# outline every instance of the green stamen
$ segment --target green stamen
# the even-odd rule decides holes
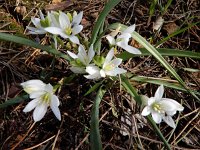
[[[65,32],[67,35],[71,35],[72,31],[71,27],[67,27],[65,30]]]

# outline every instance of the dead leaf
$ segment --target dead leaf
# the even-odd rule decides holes
[[[162,16],[159,16],[155,22],[153,24],[153,31],[156,30],[156,31],[161,29],[162,26],[164,22],[164,18],[163,20]]]
[[[26,8],[25,6],[17,6],[14,11],[15,11],[19,14],[23,16],[27,13]]]
[[[63,10],[72,5],[73,5],[73,2],[71,0],[67,0],[69,1],[59,2],[54,4],[50,4],[46,6],[45,5],[45,10],[48,11],[52,11],[53,10],[54,11],[59,10]]]
[[[56,4],[61,2],[63,0],[52,0],[52,4]]]
[[[163,29],[167,31],[168,34],[172,34],[173,33],[179,29],[179,26],[175,24],[177,23],[173,22],[171,23],[167,23],[169,24],[164,25]]]

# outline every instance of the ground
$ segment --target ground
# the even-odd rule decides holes
[[[25,149],[29,150],[34,149],[90,149],[89,138],[91,110],[96,92],[83,96],[94,82],[87,80],[81,76],[76,76],[73,80],[65,83],[57,94],[61,102],[60,108],[62,115],[62,121],[57,121],[50,109],[40,122],[34,123],[32,116],[32,112],[28,113],[23,113],[23,109],[29,100],[27,99],[20,103],[0,109],[0,146],[2,150],[16,149],[17,150]],[[134,101],[120,86],[116,81],[116,85],[106,93],[100,105],[100,129],[103,146],[104,149],[117,149],[121,150],[136,149],[161,149],[163,144],[150,125],[144,117],[140,115],[142,109]],[[159,1],[160,5],[156,5],[154,13],[150,16],[150,9],[151,3],[144,0],[123,0],[120,4],[116,6],[106,18],[105,25],[116,22],[120,22],[126,25],[136,24],[136,31],[140,34],[153,45],[165,37],[179,29],[181,29],[198,22],[200,19],[200,1],[196,0],[181,0],[173,1],[165,12],[161,14],[161,7],[167,3],[167,0],[163,0]],[[69,77],[73,74],[69,69],[69,65],[67,61],[56,57],[54,69],[50,66],[54,58],[38,49],[0,40],[0,102],[3,103],[8,100],[24,93],[19,84],[30,79],[41,79],[45,82],[55,84],[61,79],[65,77]],[[106,0],[84,0],[76,1],[64,0],[60,3],[54,0],[54,6],[51,1],[39,0],[34,1],[16,0],[0,0],[0,32],[12,34],[28,38],[43,44],[48,44],[48,37],[41,36],[27,35],[26,26],[30,25],[30,17],[36,15],[40,8],[44,13],[48,10],[78,11],[84,11],[84,16],[82,22],[84,28],[82,35],[89,36],[96,19],[106,3]],[[174,118],[179,119],[178,125],[175,131],[164,123],[160,123],[159,127],[164,136],[168,139],[173,149],[200,149],[200,123],[199,110],[200,106],[198,101],[188,93],[170,88],[165,88],[165,97],[169,97],[175,99],[185,107],[184,111],[180,114],[176,114]],[[158,61],[151,56],[145,56],[132,58],[125,62],[124,66],[127,70],[135,75],[157,78],[161,78],[174,81],[174,78],[162,67]],[[161,48],[168,48],[200,52],[200,26],[198,24],[170,38],[160,45]],[[200,69],[200,65],[199,60],[190,58],[168,57],[164,57],[166,59],[191,89],[199,91],[200,87],[200,73],[187,71],[184,68]],[[138,93],[149,96],[153,95],[158,86],[154,84],[132,81],[132,85],[138,90]],[[163,16],[164,22],[163,26],[159,32],[153,31],[153,26],[159,15]],[[141,47],[134,40],[130,43],[134,46]],[[65,48],[60,51],[66,53]],[[122,121],[124,117],[127,121]]]

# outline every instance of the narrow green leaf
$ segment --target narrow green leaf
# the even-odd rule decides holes
[[[173,0],[168,0],[166,5],[165,6],[163,12],[162,10],[162,15],[164,15],[167,11],[168,8],[171,4]]]
[[[187,57],[196,59],[200,59],[200,54],[199,52],[187,51],[180,50],[176,49],[160,48],[155,49],[163,56],[167,56],[182,57]],[[143,53],[141,54],[132,54],[125,51],[126,52],[122,52],[122,53],[117,55],[117,57],[122,58],[124,61],[134,57],[144,56],[148,56],[152,55],[151,53],[144,48],[142,48],[139,50]]]
[[[96,90],[99,86],[101,86],[103,81],[99,81],[101,82],[94,83],[96,84],[90,88],[84,95],[85,96],[91,93]]]
[[[109,13],[121,0],[109,0],[108,3],[107,2],[103,10],[100,14],[98,18],[96,23],[95,23],[92,33],[91,42],[90,40],[90,45],[95,43],[96,41],[96,39],[102,24],[104,21],[106,17]]]
[[[175,80],[170,80],[159,78],[149,77],[141,76],[137,76],[127,75],[130,76],[129,80],[132,81],[134,81],[146,83],[150,83],[159,85],[163,84],[166,87],[172,88],[174,89],[183,91],[188,92],[188,91]],[[193,91],[195,94],[200,95],[200,93],[196,91]]]
[[[134,97],[134,100],[141,105],[142,103],[141,97],[137,94],[137,92],[134,88],[130,83],[128,79],[123,75],[121,75],[121,78],[122,84],[127,91],[129,92],[132,97]],[[155,131],[160,138],[163,142],[167,149],[169,150],[171,149],[170,146],[165,138],[162,134],[160,130],[157,126],[153,120],[150,116],[147,116],[148,121],[149,121],[155,130]]]
[[[18,96],[14,98],[10,99],[5,102],[1,104],[0,103],[0,108],[5,108],[11,105],[13,105],[21,102],[28,99],[30,97],[27,95],[21,95],[23,96]]]
[[[29,46],[40,49],[47,52],[57,56],[61,57],[65,59],[70,60],[69,56],[64,54],[53,48],[49,46],[45,46],[41,45],[38,43],[28,39],[21,37],[19,37],[17,36],[4,33],[0,33],[0,39],[3,40],[13,42],[20,44]]]
[[[169,64],[161,55],[154,47],[150,44],[140,35],[136,32],[133,32],[132,35],[137,42],[138,42],[146,48],[160,63],[173,75],[182,86],[186,89],[200,102],[200,99],[186,86],[184,82],[176,72]]]
[[[99,106],[102,99],[106,91],[107,90],[102,89],[102,87],[99,88],[101,89],[99,89],[96,97],[92,108],[91,121],[91,127],[90,136],[91,146],[91,150],[102,150],[102,146],[100,134],[99,127]]]
[[[199,69],[189,68],[183,68],[184,71],[193,72],[200,72],[200,70]]]

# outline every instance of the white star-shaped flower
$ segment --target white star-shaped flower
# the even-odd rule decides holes
[[[21,83],[22,88],[23,86],[24,91],[28,93],[30,98],[33,99],[33,100],[29,102],[23,110],[23,112],[28,112],[34,109],[33,116],[33,118],[35,122],[39,121],[43,118],[47,111],[47,107],[48,109],[49,105],[57,119],[60,120],[61,120],[61,116],[60,111],[58,107],[60,103],[58,98],[55,94],[54,96],[53,87],[51,84],[46,84],[44,83],[40,80],[31,80]]]
[[[56,21],[59,23],[53,23],[55,24],[59,24],[59,26],[49,27],[45,28],[46,31],[50,33],[55,35],[59,35],[63,38],[68,39],[72,42],[78,44],[80,44],[79,39],[74,35],[76,35],[82,31],[83,27],[80,23],[82,19],[83,15],[83,12],[80,12],[80,13],[73,16],[72,21],[70,21],[70,18],[64,13],[60,11],[58,19],[57,20],[55,15],[51,15],[53,22],[57,22]]]
[[[88,67],[91,62],[95,54],[95,53],[93,49],[93,45],[91,45],[89,49],[88,54],[86,52],[85,48],[81,45],[79,45],[78,51],[79,51],[77,55],[69,51],[66,52],[70,55],[70,58],[71,56],[74,60],[74,63],[72,63],[72,67],[70,69],[72,72],[77,73],[86,73],[85,68],[86,70],[87,65]]]
[[[113,59],[114,55],[114,48],[112,48],[108,53],[106,57],[101,70],[100,69],[100,73],[101,77],[106,77],[106,75],[111,76],[115,76],[119,74],[126,73],[126,70],[123,69],[118,67],[122,62],[122,59],[118,58]]]
[[[135,24],[131,26],[130,26],[126,29],[119,35],[118,34],[117,38],[115,38],[118,33],[118,28],[115,32],[114,30],[114,34],[108,35],[106,37],[110,44],[111,45],[115,46],[116,45],[120,47],[130,53],[135,54],[141,54],[140,50],[129,45],[128,44],[129,40],[131,37],[132,32],[135,31]]]
[[[173,115],[176,114],[177,111],[183,111],[184,107],[176,101],[172,99],[168,98],[163,98],[164,88],[162,84],[157,90],[154,96],[155,97],[149,97],[151,98],[146,97],[147,105],[148,106],[145,106],[142,112],[143,117],[144,116],[148,116],[147,115],[151,114],[153,119],[157,124],[161,123],[162,120],[164,120],[170,127],[175,128],[176,126],[173,119],[172,118]]]
[[[32,17],[31,20],[35,27],[36,28],[32,27],[28,27],[26,28],[30,31],[27,33],[32,34],[44,34],[48,32],[44,29],[47,27],[51,26],[51,21],[49,12],[48,14],[45,18],[43,14],[40,9],[39,12],[40,18],[38,18]]]

